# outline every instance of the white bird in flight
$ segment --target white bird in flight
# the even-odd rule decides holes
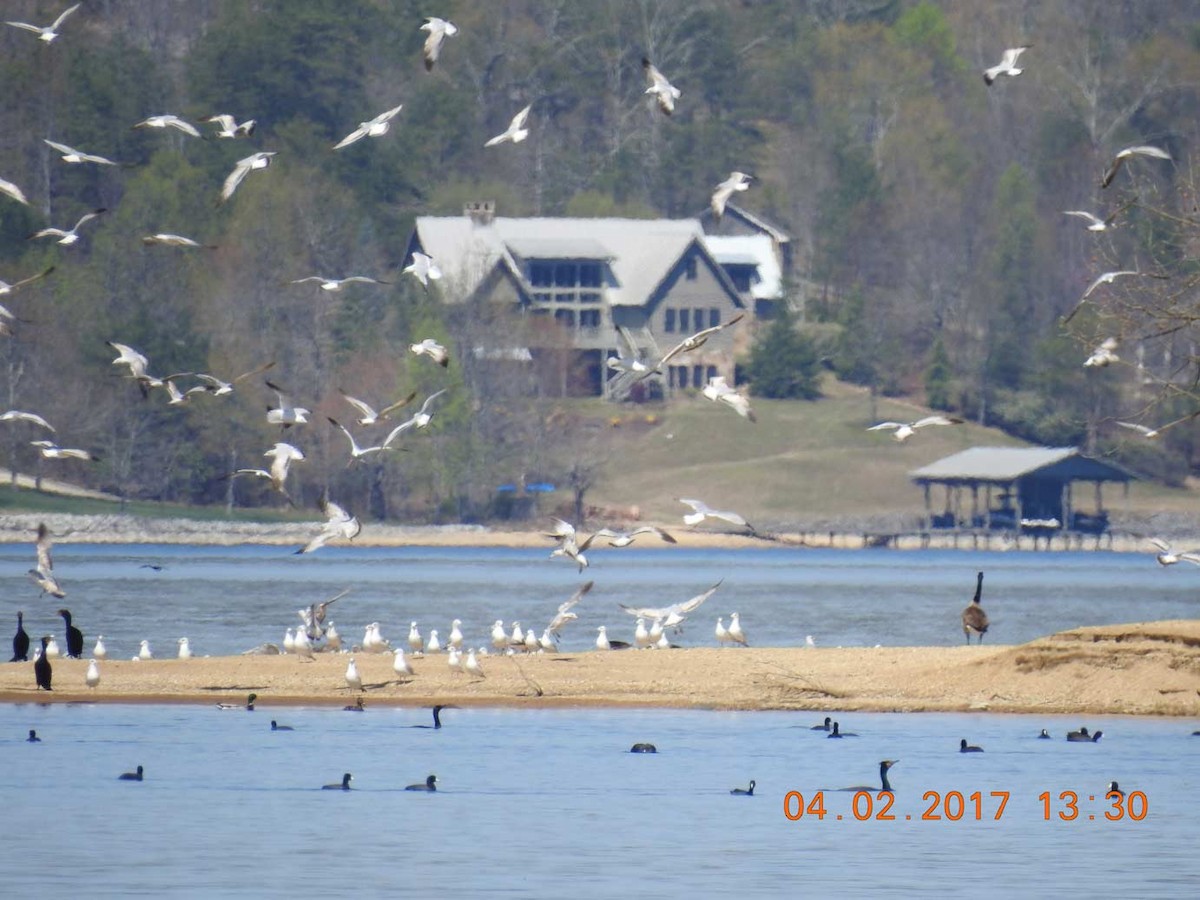
[[[414,250],[412,263],[403,269],[403,273],[412,274],[427,290],[429,279],[437,280],[442,278],[443,274],[434,261],[432,257]]]
[[[82,3],[76,3],[60,14],[53,23],[48,26],[42,27],[22,22],[10,21],[6,22],[8,25],[38,34],[38,39],[47,43],[53,42],[59,36],[58,29],[69,16],[79,9]]]
[[[0,177],[0,194],[8,196],[14,200],[28,206],[28,200],[22,190],[15,184]]]
[[[53,433],[57,430],[47,421],[41,416],[35,413],[16,410],[8,410],[0,414],[0,422],[22,421],[26,421],[44,428]]]
[[[983,76],[986,84],[990,86],[999,76],[1004,75],[1014,77],[1022,73],[1023,69],[1016,67],[1017,60],[1024,51],[1028,49],[1030,45],[1023,45],[1018,47],[1005,49],[999,64],[985,70]]]
[[[695,526],[707,518],[715,518],[723,520],[735,525],[748,528],[752,533],[755,529],[745,518],[736,512],[713,509],[699,499],[677,498],[680,502],[692,508],[693,512],[683,516],[684,523],[690,526]]]
[[[223,183],[220,200],[222,203],[228,201],[241,183],[251,171],[265,169],[270,165],[277,151],[260,151],[238,161]]]
[[[59,237],[58,244],[68,246],[75,244],[79,239],[78,228],[107,211],[105,208],[99,208],[83,215],[72,228],[66,230],[53,227],[44,228],[29,236],[29,240],[45,237]]]
[[[1156,147],[1147,145],[1138,145],[1125,148],[1117,153],[1101,181],[1101,187],[1106,188],[1110,185],[1124,163],[1136,155],[1140,155],[1170,161],[1171,157],[1167,152]]]
[[[703,396],[715,402],[721,402],[729,406],[742,417],[747,419],[752,423],[757,421],[755,413],[751,407],[747,396],[727,384],[724,376],[713,376],[702,390]]]
[[[432,420],[431,406],[433,401],[446,392],[446,389],[441,389],[428,397],[417,412],[404,422],[396,426],[388,435],[383,442],[385,447],[388,446],[404,432],[411,428],[426,428]]]
[[[244,468],[236,470],[231,477],[242,475],[252,475],[270,480],[273,489],[289,499],[285,486],[291,463],[306,460],[303,452],[293,445],[285,442],[277,442],[268,450],[264,452],[262,456],[271,458],[272,462],[269,470],[258,468]]]
[[[82,449],[61,447],[49,440],[30,441],[32,446],[38,447],[42,457],[50,459],[67,459],[72,458],[95,462],[99,459],[88,451]]]
[[[1110,336],[1095,348],[1083,364],[1086,367],[1105,367],[1119,360],[1119,356],[1115,352],[1118,346],[1118,339]]]
[[[296,407],[287,392],[268,380],[265,385],[276,393],[278,406],[274,408],[268,409],[266,416],[268,424],[277,424],[285,429],[294,425],[307,423],[311,410],[301,407]]]
[[[559,542],[559,546],[551,552],[550,558],[562,557],[571,559],[577,564],[580,572],[590,564],[583,552],[588,549],[597,535],[593,534],[580,543],[575,526],[559,518],[554,518],[554,531],[546,536],[553,538]]]
[[[430,337],[418,342],[410,345],[410,351],[417,355],[428,355],[434,362],[443,367],[448,367],[449,361],[449,355],[446,347]]]
[[[380,452],[391,449],[399,449],[388,446],[386,441],[377,445],[367,446],[360,446],[354,436],[345,427],[331,417],[327,417],[328,421],[335,427],[342,431],[350,443],[351,453],[351,462],[362,458],[370,454]]]
[[[571,621],[577,619],[577,614],[571,611],[593,587],[594,581],[588,581],[583,585],[558,607],[555,615],[550,622],[546,629],[547,635],[557,638],[564,627]]]
[[[52,548],[52,543],[49,530],[44,523],[39,523],[36,532],[36,540],[35,545],[37,561],[35,568],[28,571],[28,575],[43,591],[57,598],[65,598],[65,593],[54,576],[51,552]]]
[[[688,615],[697,609],[716,592],[723,582],[723,578],[705,591],[687,600],[661,608],[637,608],[619,604],[622,609],[628,613],[641,619],[647,619],[658,624],[660,629],[672,628],[679,630]],[[655,634],[654,639],[659,635]]]
[[[0,297],[14,293],[23,286],[29,284],[47,276],[55,270],[55,266],[50,266],[42,272],[11,284],[0,280]]]
[[[346,136],[334,146],[333,150],[338,150],[355,143],[365,137],[378,137],[387,133],[390,128],[390,121],[403,109],[401,104],[382,113],[367,121],[361,122],[357,128]]]
[[[436,17],[427,17],[425,23],[418,29],[429,32],[423,44],[423,58],[426,71],[431,71],[438,59],[442,45],[446,38],[457,33],[458,29],[452,22]]]
[[[1140,424],[1121,421],[1117,421],[1116,424],[1121,427],[1132,430],[1144,437],[1148,439],[1158,438],[1164,428],[1151,428]]]
[[[231,114],[217,114],[198,120],[204,123],[211,123],[217,125],[216,137],[220,139],[236,139],[242,137],[250,137],[253,133],[256,123],[253,118],[239,124]]]
[[[114,166],[118,163],[104,157],[83,152],[66,145],[44,138],[45,143],[60,152],[62,161],[71,164],[93,163]]]
[[[224,396],[232,393],[234,386],[243,380],[271,369],[275,365],[275,361],[271,361],[239,375],[228,381],[223,380],[207,373],[191,373],[197,378],[204,382],[205,390],[215,396]]]
[[[651,367],[639,375],[637,380],[642,380],[655,373],[661,373],[663,366],[680,354],[695,350],[704,345],[711,336],[741,321],[745,314],[740,313],[731,319],[725,322],[699,331],[685,338],[669,350]]]
[[[217,249],[216,245],[205,245],[185,236],[169,233],[158,233],[142,237],[142,243],[147,246],[160,245],[187,248]]]
[[[294,552],[298,555],[312,552],[320,548],[331,539],[340,538],[352,541],[361,531],[361,524],[357,518],[335,503],[326,499],[322,499],[320,506],[322,513],[327,517],[320,533],[313,538],[303,547]]]
[[[356,275],[338,279],[315,275],[293,280],[290,284],[299,284],[313,282],[317,282],[322,291],[331,292],[340,292],[347,283],[389,284],[392,282],[382,281],[368,276]]]
[[[349,395],[344,391],[339,389],[339,392],[346,401],[357,410],[360,416],[357,420],[358,425],[368,426],[376,424],[387,419],[391,413],[409,404],[416,397],[416,391],[411,392],[404,398],[377,411],[367,403]]]
[[[745,191],[749,188],[754,176],[750,174],[737,171],[733,171],[728,178],[717,186],[711,198],[711,207],[716,219],[720,220],[727,204],[733,193]]]
[[[134,129],[151,128],[165,129],[170,127],[193,137],[201,137],[199,130],[193,125],[178,116],[169,114],[151,116],[131,127]]]
[[[868,431],[889,430],[894,430],[893,439],[899,442],[903,442],[913,435],[918,429],[935,425],[956,425],[963,424],[964,420],[957,417],[938,415],[933,415],[911,422],[902,422],[886,421],[867,428]]]
[[[649,84],[644,93],[654,95],[660,110],[668,116],[674,112],[675,106],[675,101],[681,97],[681,91],[670,83],[652,63],[645,56],[642,60],[643,69]]]
[[[1157,562],[1163,566],[1174,565],[1184,560],[1200,566],[1200,550],[1191,550],[1183,552],[1174,552],[1169,543],[1157,538],[1147,538],[1158,550],[1156,557]]]
[[[1075,306],[1062,320],[1062,324],[1068,324],[1095,290],[1102,285],[1115,283],[1115,279],[1130,276],[1142,276],[1165,280],[1168,276],[1155,273],[1145,273],[1135,270],[1118,270],[1103,273],[1091,283]]]
[[[142,353],[127,345],[111,341],[106,341],[107,345],[118,352],[119,356],[112,360],[113,365],[123,365],[128,367],[130,377],[136,380],[144,396],[148,393],[149,388],[163,387],[163,380],[149,374],[147,370],[148,360]]]
[[[1076,217],[1081,218],[1088,222],[1087,230],[1094,232],[1103,232],[1109,228],[1121,210],[1118,210],[1103,220],[1090,212],[1082,210],[1066,210],[1063,214]]]
[[[515,115],[504,132],[488,140],[484,146],[491,147],[505,142],[520,143],[526,139],[529,133],[526,125],[532,106],[532,104],[526,106]]]
[[[609,546],[621,548],[631,545],[638,536],[644,534],[653,534],[665,542],[673,544],[677,543],[676,539],[670,534],[664,530],[651,525],[643,525],[628,531],[619,531],[606,528],[602,528],[596,531],[595,536],[608,538]]]

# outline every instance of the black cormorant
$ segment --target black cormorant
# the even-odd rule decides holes
[[[978,752],[983,752],[983,748],[973,745],[968,745],[966,739],[961,739],[959,752],[963,753]]]
[[[840,731],[839,724],[837,721],[833,722],[831,731],[826,737],[832,739],[836,738],[851,737],[859,736],[855,733]]]
[[[50,638],[47,634],[41,638],[41,652],[34,662],[34,671],[38,690],[51,691],[52,668],[47,655],[47,648]]]
[[[10,661],[14,662],[19,661],[28,661],[28,655],[30,643],[29,636],[23,627],[23,612],[19,610],[17,614],[18,620],[17,629],[13,638],[13,656]]]
[[[810,730],[813,730],[829,732],[831,729],[832,718],[826,715],[823,724],[811,726]]]
[[[414,725],[409,727],[427,729],[439,729],[443,727],[440,719],[440,712],[447,708],[456,709],[459,707],[448,704],[440,704],[432,707],[433,721],[433,725]]]
[[[126,772],[121,774],[118,778],[118,780],[136,781],[140,782],[143,781],[143,765],[138,765],[135,772]]]
[[[753,796],[756,783],[755,780],[750,780],[748,789],[737,788],[729,790],[731,795],[736,795]]]
[[[1071,742],[1097,742],[1102,735],[1102,730],[1090,735],[1086,727],[1082,727],[1077,731],[1067,733],[1067,740]]]
[[[962,625],[968,646],[970,642],[970,638],[972,631],[979,636],[979,643],[981,643],[983,635],[988,629],[989,625],[987,615],[980,605],[981,596],[984,573],[980,571],[977,575],[977,586],[972,602],[962,611]]]
[[[322,787],[323,790],[342,790],[346,791],[351,790],[350,783],[352,779],[352,774],[348,772],[344,774],[340,783],[331,784],[327,784]]]
[[[884,760],[880,762],[880,770],[881,788],[877,788],[873,786],[855,786],[839,789],[846,791],[861,791],[874,792],[878,790],[885,792],[892,793],[893,789],[888,778],[888,772],[890,768],[900,761],[898,760]]]
[[[413,784],[407,785],[405,789],[407,791],[436,792],[436,775],[432,774],[427,777],[424,783]]]
[[[271,720],[271,731],[292,731],[295,729],[291,726],[287,725],[281,725],[277,724],[276,720]]]
[[[58,613],[64,620],[66,628],[66,645],[68,658],[81,658],[83,651],[84,637],[82,631],[72,624],[72,615],[68,609],[59,609]]]

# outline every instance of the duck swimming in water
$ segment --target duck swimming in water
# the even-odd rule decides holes
[[[753,796],[756,783],[754,780],[750,780],[748,789],[737,788],[729,790],[731,795]]]
[[[340,790],[347,791],[351,790],[350,783],[352,779],[352,774],[348,772],[344,774],[340,783],[329,784],[323,785],[322,790]]]
[[[1067,733],[1067,740],[1070,742],[1098,742],[1102,735],[1102,731],[1098,731],[1093,734],[1089,734],[1087,727],[1082,727],[1077,731]]]
[[[144,780],[144,770],[142,765],[138,765],[135,772],[126,772],[118,776],[118,780],[135,781],[140,782]]]
[[[1116,795],[1123,798],[1125,796],[1125,792],[1119,788],[1118,784],[1115,780],[1109,783],[1105,796],[1107,798],[1115,794]]]
[[[1044,727],[1038,736],[1038,739],[1052,739],[1048,732]]]
[[[249,693],[245,705],[233,703],[218,703],[217,708],[223,710],[237,710],[244,709],[248,711],[254,711],[255,703],[257,699],[257,693]]]
[[[287,725],[279,725],[276,720],[271,720],[271,731],[292,731],[295,729],[291,726]]]
[[[832,720],[830,716],[826,716],[822,724],[811,726],[810,730],[814,730],[828,732],[831,730],[831,726]]]
[[[961,753],[980,752],[984,752],[982,747],[972,745],[968,745],[966,739],[961,739],[959,751]]]
[[[437,792],[436,783],[437,779],[435,775],[431,773],[423,783],[406,785],[405,791]]]
[[[835,721],[832,725],[832,729],[828,735],[827,733],[827,738],[834,738],[855,737],[859,736],[856,733],[840,731],[839,723]]]

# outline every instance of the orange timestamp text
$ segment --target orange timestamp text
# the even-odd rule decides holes
[[[807,818],[822,821],[826,819],[864,821],[1000,821],[1004,815],[1011,795],[1010,791],[925,791],[922,796],[922,807],[913,813],[895,809],[894,792],[861,790],[852,793],[849,808],[843,812],[827,807],[825,791],[819,790],[807,796],[793,789],[783,796],[783,813],[790,822]],[[1147,796],[1141,791],[1129,792],[1112,791],[1102,795],[1063,791],[1057,794],[1046,791],[1038,795],[1043,820],[1073,821],[1077,819],[1117,821],[1124,820],[1143,821],[1149,813]]]

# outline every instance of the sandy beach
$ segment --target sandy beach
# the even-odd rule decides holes
[[[484,680],[450,672],[443,653],[413,660],[415,675],[403,683],[393,674],[389,655],[359,653],[355,656],[364,684],[365,706],[430,706],[436,703],[464,706],[543,707],[648,707],[814,711],[980,711],[1024,713],[1128,714],[1200,717],[1200,621],[1182,620],[1075,629],[1017,646],[862,648],[701,648],[649,651],[633,650],[484,658]],[[281,655],[102,662],[102,683],[92,691],[83,685],[87,660],[53,660],[54,692],[37,692],[30,663],[0,665],[0,703],[124,702],[191,703],[244,702],[249,691],[258,694],[257,706],[346,705],[359,697],[344,684],[347,654],[318,654],[313,662]]]

